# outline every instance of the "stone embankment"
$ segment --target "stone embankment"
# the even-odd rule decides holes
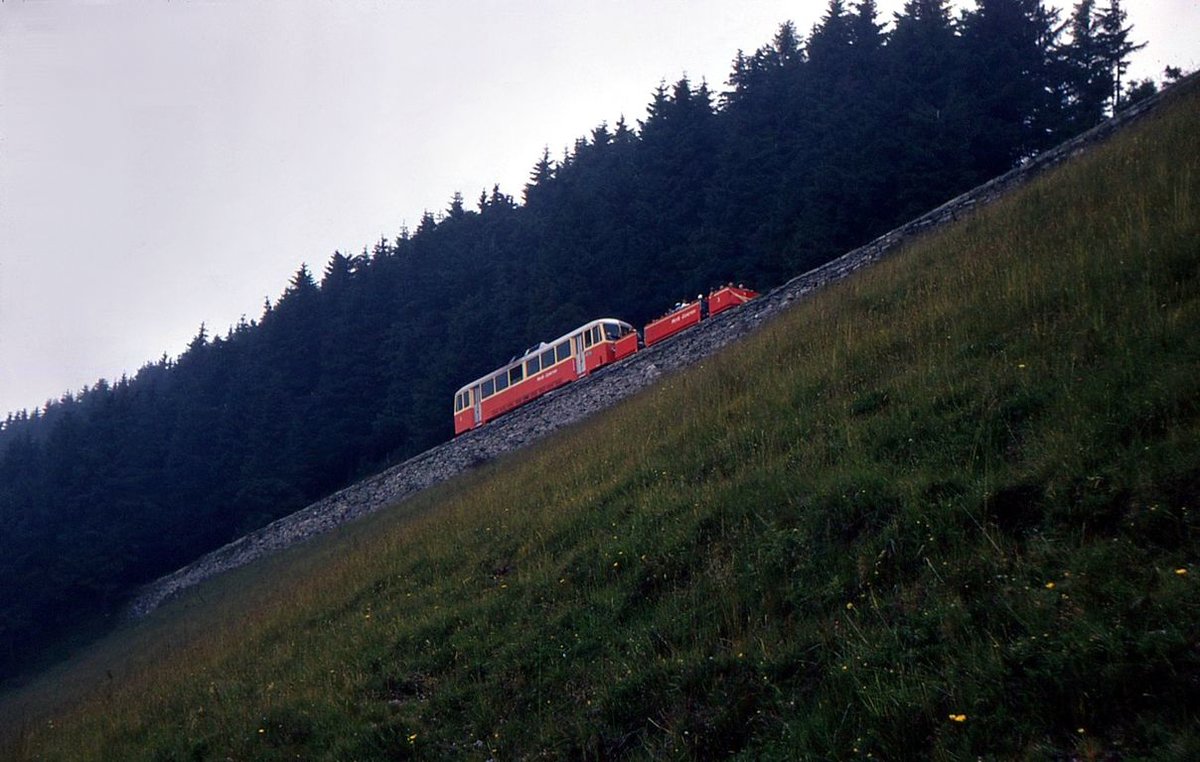
[[[1090,131],[1036,157],[1017,168],[962,195],[871,242],[794,279],[739,308],[721,314],[668,341],[650,347],[617,364],[560,389],[489,424],[429,450],[261,528],[142,588],[129,607],[132,617],[143,617],[174,595],[210,577],[307,540],[357,518],[376,511],[504,453],[523,447],[640,391],[662,376],[692,364],[747,334],[806,294],[843,278],[897,250],[905,241],[958,219],[1104,139],[1112,133],[1153,110],[1171,90],[1136,105]]]

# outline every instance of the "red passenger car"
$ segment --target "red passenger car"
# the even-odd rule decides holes
[[[549,343],[542,343],[503,367],[465,385],[455,394],[454,403],[455,434],[461,434],[565,384],[636,352],[638,348],[638,334],[632,326],[620,320],[606,318],[590,322]]]

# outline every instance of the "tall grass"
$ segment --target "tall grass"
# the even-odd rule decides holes
[[[718,757],[771,758],[1200,758],[1200,606],[1196,493],[1200,487],[1200,145],[1200,100],[1192,89],[1160,114],[974,217],[804,302],[750,340],[529,451],[506,458],[320,541],[211,582],[139,625],[129,627],[6,701],[1,756],[43,759],[285,759]]]

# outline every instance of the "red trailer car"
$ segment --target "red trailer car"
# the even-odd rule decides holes
[[[697,297],[695,301],[679,304],[668,314],[647,324],[644,330],[644,344],[650,346],[697,324],[703,319],[740,305],[758,296],[758,292],[731,284],[712,290],[706,298]]]
[[[644,342],[647,347],[672,336],[679,332],[700,322],[702,315],[702,300],[698,297],[695,301],[678,305],[670,313],[647,324],[644,329]]]
[[[740,286],[734,286],[730,284],[712,291],[707,298],[707,307],[708,317],[731,308],[738,306],[758,296],[759,292]]]

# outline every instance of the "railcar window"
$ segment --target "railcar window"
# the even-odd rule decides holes
[[[461,411],[462,407],[461,399],[461,395],[455,395],[455,413]]]
[[[570,356],[570,345],[569,341],[564,341],[555,348],[556,357],[559,362]]]
[[[507,388],[509,384],[507,374],[502,373],[495,377],[495,387],[497,393]]]
[[[509,370],[509,380],[510,384],[515,384],[521,381],[523,377],[523,367],[519,365]]]
[[[597,343],[602,340],[601,329],[599,325],[595,325],[591,331],[593,339],[593,343]]]
[[[590,347],[593,342],[592,332],[589,330],[583,334],[584,338],[584,347]]]
[[[604,323],[604,329],[606,340],[614,341],[620,338],[620,328],[618,324],[612,323]]]
[[[549,368],[551,366],[555,363],[555,353],[553,348],[542,353],[540,357],[541,365],[543,369]]]
[[[495,385],[493,379],[487,379],[482,385],[482,398],[486,399],[493,395],[495,389]]]
[[[540,371],[540,360],[538,357],[534,357],[526,362],[526,375],[534,375]]]

